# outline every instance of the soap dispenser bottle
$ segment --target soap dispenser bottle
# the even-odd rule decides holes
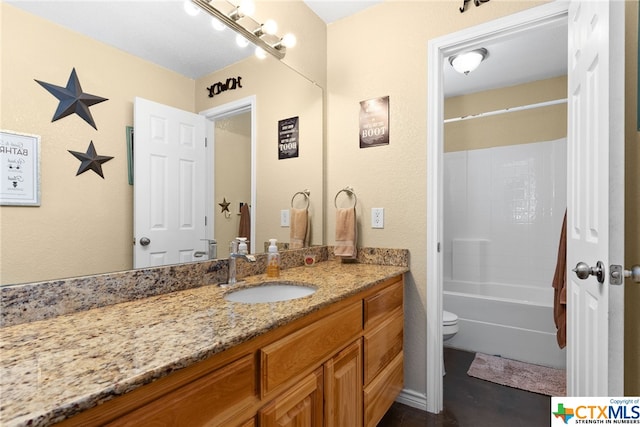
[[[237,237],[238,245],[238,253],[242,255],[248,255],[247,238],[245,237]]]
[[[279,277],[280,271],[280,255],[278,251],[276,243],[278,241],[275,239],[269,239],[270,245],[268,249],[267,262],[267,277]]]

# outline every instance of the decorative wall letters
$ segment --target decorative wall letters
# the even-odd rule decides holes
[[[471,0],[463,0],[463,6],[458,10],[462,13],[465,12],[468,8],[468,2],[469,4]],[[475,6],[479,6],[484,3],[488,2],[490,0],[473,0]]]
[[[207,87],[209,94],[208,96],[211,98],[219,94],[228,90],[234,90],[238,88],[242,88],[241,79],[243,78],[240,76],[237,77],[229,78],[224,82],[219,82],[215,83],[209,87]]]

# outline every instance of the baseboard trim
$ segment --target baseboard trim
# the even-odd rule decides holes
[[[418,409],[425,411],[427,410],[427,404],[426,395],[412,390],[403,389],[397,397],[396,402]]]

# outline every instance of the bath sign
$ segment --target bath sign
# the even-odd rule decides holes
[[[35,206],[40,206],[40,136],[24,134],[8,131],[0,131],[0,163],[1,173],[0,196],[0,205]]]
[[[360,101],[360,112],[359,116],[360,128],[360,148],[364,148],[389,144],[389,96]]]
[[[278,159],[294,158],[299,156],[298,147],[299,149],[299,116],[281,120],[278,123]]]

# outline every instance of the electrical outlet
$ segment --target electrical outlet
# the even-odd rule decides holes
[[[283,210],[281,210],[281,212],[280,223],[281,227],[289,227],[290,225],[290,221],[289,210],[287,209]]]
[[[371,213],[371,228],[384,228],[384,208],[372,208]]]

